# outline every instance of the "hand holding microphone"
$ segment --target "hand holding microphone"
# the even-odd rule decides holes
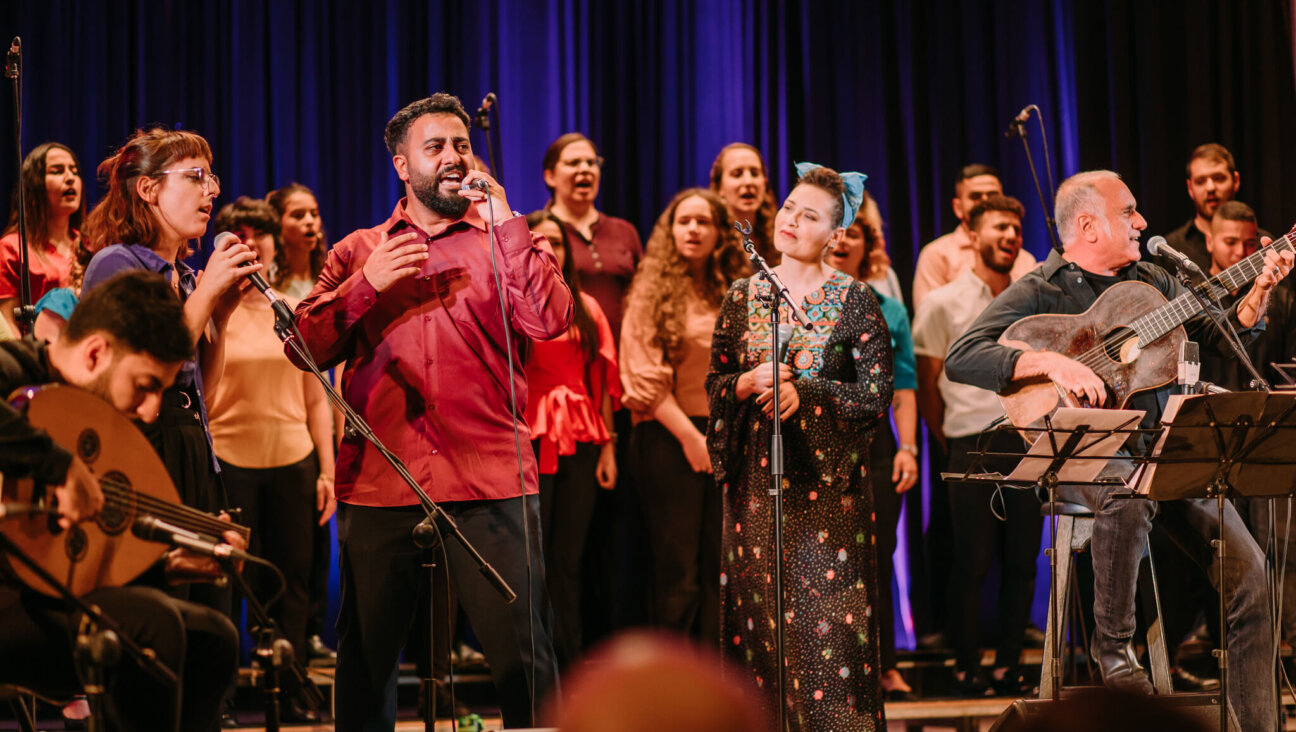
[[[489,223],[492,219],[498,224],[514,217],[507,201],[503,187],[485,172],[478,170],[468,170],[461,183],[459,194],[474,203],[482,220]]]

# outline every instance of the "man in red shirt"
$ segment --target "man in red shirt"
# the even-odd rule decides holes
[[[315,289],[297,306],[295,318],[307,345],[324,367],[345,360],[342,393],[429,494],[453,517],[465,535],[517,592],[518,600],[507,606],[456,540],[446,541],[449,576],[489,659],[506,727],[533,726],[531,689],[541,699],[557,682],[539,536],[536,464],[523,411],[528,399],[521,355],[528,338],[546,340],[568,331],[572,300],[549,246],[510,209],[500,183],[470,166],[469,120],[457,97],[439,93],[406,106],[389,121],[384,137],[407,195],[383,224],[352,233],[333,247]],[[337,730],[394,729],[397,663],[428,578],[410,532],[425,516],[415,496],[372,446],[356,435],[342,440],[336,467],[342,603],[338,623]],[[494,216],[494,249],[487,222]]]

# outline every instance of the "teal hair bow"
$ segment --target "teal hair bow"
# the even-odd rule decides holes
[[[865,182],[869,176],[856,172],[841,172],[839,174],[845,185],[845,192],[842,197],[843,203],[843,218],[841,224],[842,228],[849,228],[854,221],[857,211],[862,202],[865,189]],[[806,162],[794,163],[799,178],[804,176],[811,171],[824,166]]]

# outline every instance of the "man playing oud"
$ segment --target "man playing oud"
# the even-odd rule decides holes
[[[1063,485],[1059,497],[1091,507],[1095,514],[1092,548],[1095,579],[1095,634],[1091,650],[1106,685],[1153,692],[1134,650],[1136,577],[1153,515],[1159,511],[1167,531],[1215,581],[1218,560],[1209,543],[1221,528],[1228,547],[1225,569],[1229,612],[1229,647],[1236,679],[1229,689],[1230,704],[1243,730],[1276,730],[1271,664],[1270,616],[1261,553],[1231,504],[1227,508],[1220,528],[1214,503],[1203,499],[1162,502],[1114,499],[1113,494],[1125,487]],[[1108,386],[1090,367],[1061,353],[1007,347],[999,343],[1000,334],[1022,318],[1039,314],[1079,315],[1091,307],[1102,293],[1117,283],[1137,281],[1153,286],[1170,301],[1186,291],[1168,272],[1153,264],[1140,261],[1139,237],[1148,224],[1137,210],[1134,195],[1115,172],[1093,171],[1074,175],[1059,187],[1054,208],[1063,252],[1052,252],[1042,266],[1007,288],[952,347],[944,363],[949,379],[1002,393],[1015,382],[1046,376],[1073,401],[1107,407]],[[1292,269],[1292,252],[1268,251],[1252,290],[1226,314],[1245,340],[1262,331],[1270,290]],[[1136,394],[1128,406],[1148,412],[1141,427],[1157,427],[1171,384]],[[1134,468],[1129,460],[1116,459],[1107,464],[1103,474],[1127,478]],[[1142,434],[1126,443],[1131,454],[1145,454],[1152,439]],[[1226,348],[1212,329],[1203,328],[1195,335],[1211,347]],[[1132,319],[1143,314],[1116,307],[1117,315]]]

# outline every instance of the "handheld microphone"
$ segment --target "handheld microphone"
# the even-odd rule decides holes
[[[794,326],[789,323],[781,323],[778,327],[779,348],[776,361],[782,364],[789,349],[790,341],[794,334]]]
[[[168,544],[199,554],[221,559],[249,560],[251,555],[224,542],[213,541],[198,534],[169,523],[150,515],[140,515],[132,525],[132,533],[138,538],[145,541]]]
[[[1187,256],[1171,247],[1163,236],[1154,236],[1148,242],[1148,250],[1151,254],[1162,256],[1174,262],[1177,268],[1198,274],[1202,274],[1201,269]]]
[[[489,192],[489,181],[483,178],[479,178],[469,182],[462,183],[460,190],[465,191],[476,189],[485,192]]]
[[[244,275],[251,284],[267,298],[278,319],[289,324],[292,320],[292,311],[288,306],[270,286],[259,272]],[[225,246],[232,240],[236,242],[240,241],[239,237],[232,232],[226,231],[218,234],[213,242],[214,249],[219,249]]]

